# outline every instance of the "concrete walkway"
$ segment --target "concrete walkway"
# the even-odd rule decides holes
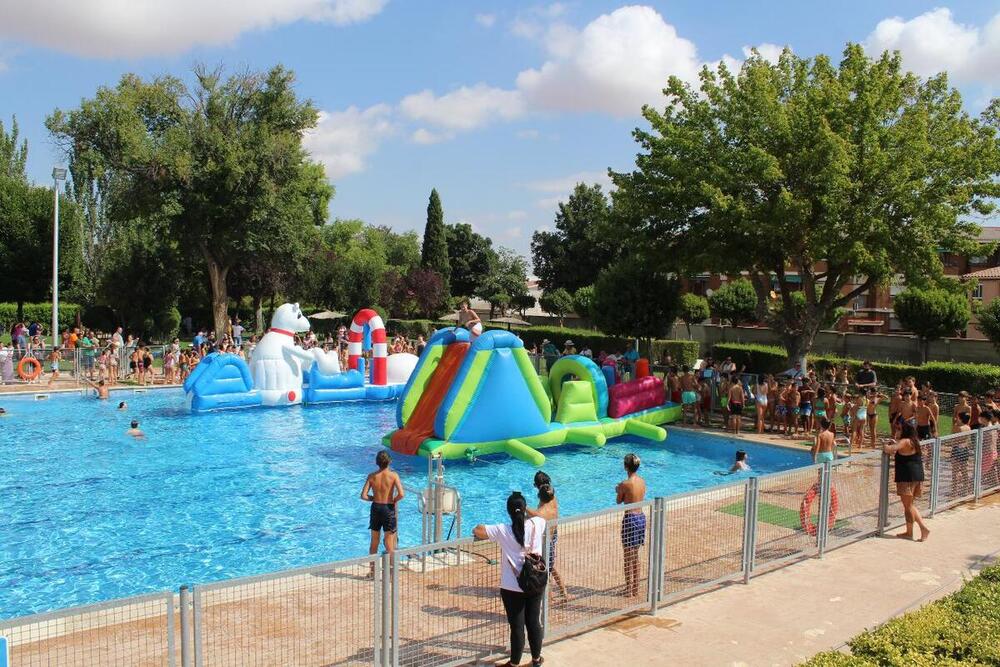
[[[811,559],[754,578],[749,585],[737,584],[661,609],[656,617],[639,616],[545,647],[546,664],[555,667],[578,665],[620,667],[624,665],[760,666],[795,665],[824,650],[840,648],[857,633],[954,591],[1000,553],[1000,494],[996,494],[975,506],[967,505],[939,514],[929,522],[932,532],[928,543],[872,538],[828,553],[824,559]]]

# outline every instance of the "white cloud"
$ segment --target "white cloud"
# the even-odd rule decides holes
[[[451,138],[451,135],[446,133],[435,133],[430,131],[425,128],[419,128],[411,134],[411,141],[418,144],[427,145],[438,143]]]
[[[496,15],[487,13],[476,14],[475,19],[476,23],[483,27],[490,28],[495,24],[496,20]]]
[[[388,0],[210,0],[101,0],[95,1],[46,0],[3,2],[3,18],[0,22],[0,37],[15,41],[27,42],[82,56],[103,57],[136,57],[182,53],[197,45],[220,45],[230,43],[242,33],[307,20],[343,25],[367,20],[382,11]]]
[[[334,179],[365,170],[365,159],[376,150],[382,140],[394,131],[391,119],[391,106],[384,104],[378,104],[362,110],[352,106],[342,111],[320,112],[318,126],[304,135],[303,142],[305,147],[314,158],[324,164],[328,178]]]
[[[652,8],[643,6],[626,6],[599,17],[578,31],[561,25],[548,32],[547,43],[550,59],[539,68],[524,70],[517,76],[517,86],[533,106],[557,110],[596,110],[619,116],[636,115],[643,104],[658,101],[669,75],[676,75],[686,80],[694,80],[700,66],[695,45],[683,37]]]
[[[518,117],[524,113],[524,104],[519,92],[492,87],[481,83],[472,86],[464,86],[438,97],[429,89],[405,97],[400,103],[400,108],[404,115],[413,120],[425,122],[440,127],[455,130],[469,130],[486,124],[495,119],[510,120]]]
[[[898,17],[887,18],[879,22],[865,41],[865,49],[874,56],[886,50],[900,50],[905,68],[925,76],[945,71],[959,80],[992,83],[1000,82],[1000,14],[995,15],[984,27],[956,23],[949,9],[941,7],[908,20]]]
[[[520,12],[510,23],[510,32],[516,36],[533,40],[541,36],[546,31],[546,24],[557,19],[566,13],[567,7],[565,3],[558,2],[550,4],[534,6]]]
[[[579,182],[589,185],[596,183],[601,185],[606,190],[611,185],[611,181],[606,171],[583,171],[560,177],[532,181],[522,184],[525,188],[533,191],[545,193],[563,193],[568,195]]]
[[[525,219],[528,215],[526,211],[517,209],[518,210],[512,210],[507,213],[507,220],[521,220]]]
[[[750,58],[753,49],[755,48],[764,60],[776,64],[778,61],[785,47],[783,46],[771,43],[762,43],[754,47],[748,46],[743,46],[742,51],[745,58]]]
[[[612,185],[609,175],[604,171],[583,171],[560,177],[530,181],[521,185],[528,190],[550,195],[535,201],[535,206],[540,209],[550,211],[556,209],[559,204],[566,201],[576,185],[580,183],[591,185],[596,183],[602,186],[606,193]]]

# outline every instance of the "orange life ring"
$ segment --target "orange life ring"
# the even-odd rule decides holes
[[[800,506],[800,522],[802,527],[809,536],[817,536],[817,525],[812,522],[811,515],[811,510],[812,504],[819,493],[819,484],[814,484],[804,496]],[[828,520],[828,529],[831,530],[835,527],[837,512],[839,508],[839,504],[838,495],[836,489],[831,486],[831,502]]]
[[[17,373],[21,379],[29,381],[35,380],[42,373],[42,365],[36,358],[28,356],[21,359],[17,366]],[[34,368],[30,373],[25,371],[25,366],[30,364]]]

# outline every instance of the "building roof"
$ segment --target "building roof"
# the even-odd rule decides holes
[[[989,242],[1000,241],[1000,227],[990,226],[985,226],[981,228],[981,232],[979,236],[979,241]]]
[[[989,280],[1000,279],[1000,267],[991,267],[982,270],[962,275],[962,279],[968,279]]]

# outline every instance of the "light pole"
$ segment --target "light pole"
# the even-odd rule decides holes
[[[58,283],[59,249],[59,183],[66,179],[67,169],[54,166],[52,174],[54,181],[54,207],[53,230],[53,248],[52,301],[52,329],[53,349],[59,346],[58,305]]]

